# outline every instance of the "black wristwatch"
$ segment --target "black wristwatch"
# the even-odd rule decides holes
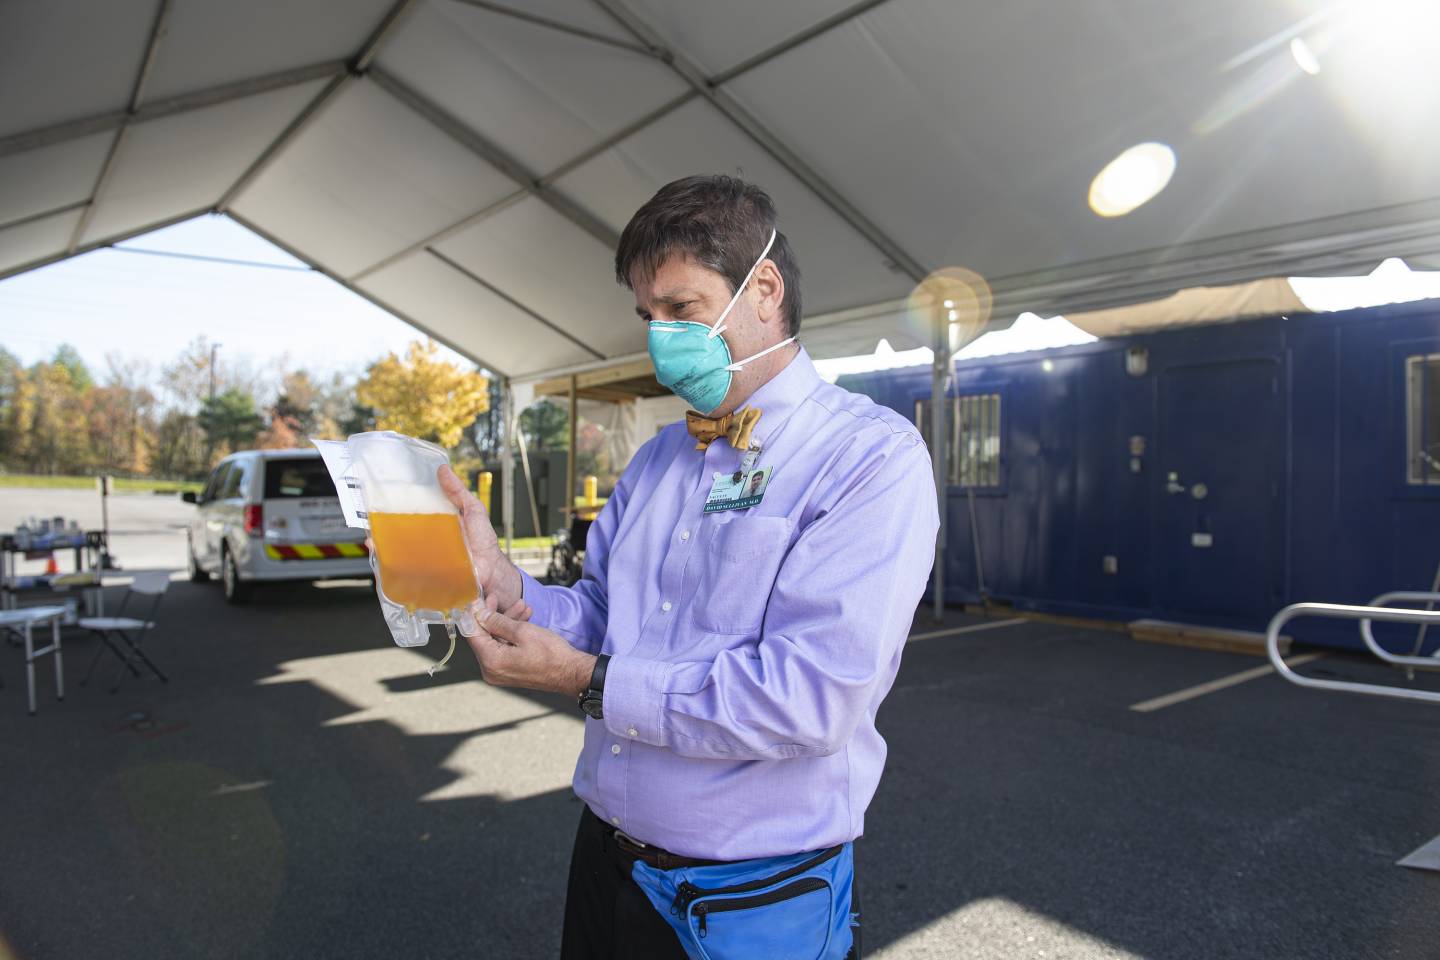
[[[580,710],[587,716],[594,719],[603,719],[603,692],[605,675],[610,656],[602,653],[597,658],[595,666],[587,689],[579,696],[578,703]]]

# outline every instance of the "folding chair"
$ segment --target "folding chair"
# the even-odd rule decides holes
[[[102,642],[81,684],[86,685],[107,648],[119,659],[122,665],[110,690],[117,692],[127,670],[137,678],[142,676],[136,665],[144,665],[164,684],[169,680],[142,649],[144,631],[155,627],[153,619],[170,584],[170,574],[164,571],[137,573],[114,616],[80,618],[78,626],[95,634]],[[151,597],[149,610],[143,619],[123,616],[133,597]]]

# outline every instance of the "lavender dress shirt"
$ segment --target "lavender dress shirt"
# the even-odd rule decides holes
[[[735,860],[819,849],[858,837],[883,768],[887,746],[875,727],[876,712],[895,679],[908,630],[932,565],[939,516],[928,451],[913,425],[891,410],[821,380],[804,350],[748,401],[764,411],[752,438],[762,449],[757,465],[775,468],[759,505],[741,510],[702,514],[714,477],[737,470],[742,455],[721,438],[701,453],[681,422],[667,427],[638,451],[588,534],[583,578],[572,587],[544,586],[525,576],[523,593],[534,609],[533,622],[557,632],[584,652],[610,654],[601,721],[588,720],[573,788],[596,814],[635,838],[685,856]]]

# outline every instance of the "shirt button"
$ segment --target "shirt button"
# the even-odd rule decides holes
[[[612,816],[610,819],[611,824],[619,827],[620,823],[620,818]]]
[[[684,530],[681,534],[681,541],[688,541],[690,534],[690,530]]]
[[[669,601],[665,601],[662,605],[662,611],[669,612],[672,608],[672,603]]]
[[[634,737],[638,736],[638,732],[636,728],[630,727],[627,731],[627,735],[633,738]]]
[[[621,752],[621,748],[619,744],[614,744],[611,748],[612,754],[618,756]]]

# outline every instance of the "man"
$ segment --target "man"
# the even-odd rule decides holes
[[[762,472],[756,472],[751,477],[747,496],[750,497],[756,496],[760,491],[766,475]]]
[[[578,695],[589,718],[573,784],[585,806],[572,857],[563,940],[564,957],[685,957],[684,937],[706,937],[712,956],[725,936],[779,936],[781,903],[735,912],[738,901],[698,903],[682,889],[671,901],[667,878],[764,875],[772,861],[831,872],[779,891],[831,889],[834,912],[815,942],[745,948],[740,955],[793,956],[858,956],[858,904],[850,904],[849,843],[859,836],[887,754],[874,717],[896,674],[908,629],[931,568],[938,517],[929,456],[914,426],[888,409],[822,381],[796,337],[802,320],[798,268],[768,195],[736,178],[688,177],[665,186],[632,217],[616,250],[616,278],[633,290],[659,380],[698,409],[662,431],[636,454],[589,533],[583,578],[572,587],[542,586],[506,561],[483,510],[446,469],[441,482],[459,508],[488,599],[479,619],[489,635],[470,640],[487,682]],[[769,469],[758,506],[709,492],[728,488],[737,472]],[[831,849],[828,867],[805,855]],[[698,897],[707,883],[686,881]]]

